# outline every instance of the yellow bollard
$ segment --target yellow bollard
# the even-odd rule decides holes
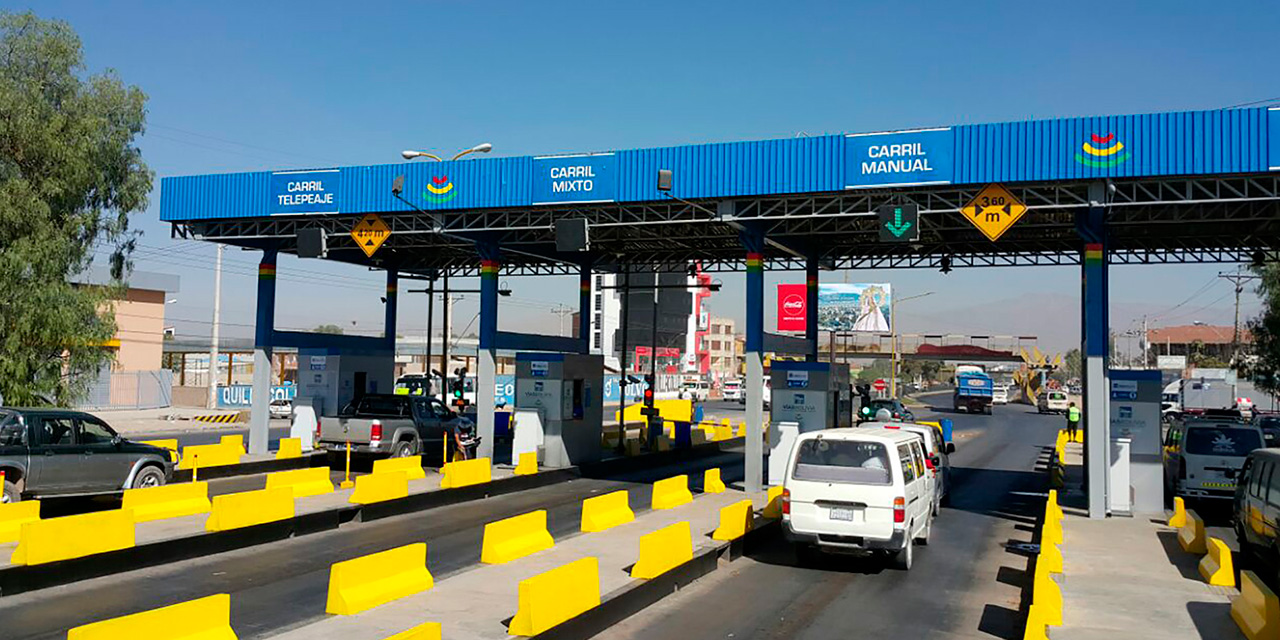
[[[198,462],[199,458],[198,454],[194,453],[192,455],[192,483],[196,482],[198,479],[198,469],[199,465]]]
[[[1173,502],[1174,506],[1174,512],[1167,522],[1168,526],[1175,528],[1180,528],[1186,525],[1186,511],[1184,501],[1182,497],[1175,497]]]
[[[354,483],[351,479],[350,474],[351,452],[351,446],[349,441],[347,440],[345,450],[345,475],[344,479],[339,486],[342,489],[346,489],[354,487]]]
[[[703,492],[712,494],[726,492],[726,486],[721,477],[721,468],[707,469],[704,473]]]

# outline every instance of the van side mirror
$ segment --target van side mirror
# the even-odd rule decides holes
[[[946,443],[946,453],[949,455],[953,454],[956,450],[955,444],[950,442]]]

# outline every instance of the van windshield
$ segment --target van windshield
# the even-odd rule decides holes
[[[1192,427],[1187,430],[1185,448],[1186,454],[1243,457],[1250,452],[1263,446],[1259,433],[1253,429],[1210,427]]]
[[[889,459],[885,446],[878,442],[852,441],[816,438],[802,442],[797,453],[793,476],[795,480],[887,485],[891,482]]]

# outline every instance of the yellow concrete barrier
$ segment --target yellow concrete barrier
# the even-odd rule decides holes
[[[1250,640],[1274,639],[1280,636],[1280,604],[1275,593],[1252,571],[1245,570],[1240,573],[1240,595],[1232,599],[1230,611],[1231,616],[1245,636]]]
[[[1181,497],[1175,497],[1173,500],[1173,514],[1169,519],[1167,523],[1169,527],[1180,528],[1186,524],[1186,512],[1184,499]]]
[[[1054,517],[1052,505],[1046,504],[1041,530],[1041,544],[1062,544],[1064,541],[1064,533],[1061,522],[1058,518]]]
[[[386,640],[442,640],[442,631],[441,624],[437,622],[426,622],[405,631],[396,634],[385,639]]]
[[[704,474],[703,492],[714,494],[726,491],[726,486],[721,477],[721,468],[714,468],[712,469],[707,469]]]
[[[644,579],[652,579],[684,563],[692,560],[693,549],[690,522],[682,521],[641,536],[639,543],[639,557],[630,573],[631,578]]]
[[[674,508],[692,502],[693,498],[688,486],[687,476],[683,474],[657,481],[652,487],[651,509],[662,510]]]
[[[1205,540],[1205,531],[1203,519],[1193,510],[1186,510],[1186,523],[1179,529],[1178,540],[1181,548],[1188,553],[1203,554],[1207,552]]]
[[[266,481],[266,489],[283,488],[290,488],[293,492],[293,497],[298,498],[326,494],[334,492],[334,487],[330,479],[330,469],[326,467],[316,467],[268,473]]]
[[[415,455],[406,457],[378,459],[374,461],[372,472],[375,474],[402,471],[406,473],[409,480],[421,480],[426,478],[425,470],[422,465],[421,457]]]
[[[1065,520],[1065,515],[1058,501],[1058,494],[1056,489],[1050,489],[1048,493],[1047,504],[1050,508],[1049,512],[1056,520],[1061,521]]]
[[[663,421],[669,421],[692,422],[693,409],[691,400],[667,399],[669,400],[655,400],[654,405]],[[644,422],[648,419],[639,412],[644,404],[639,403],[626,406],[625,423]],[[614,420],[622,422],[619,412],[615,411]]]
[[[515,468],[513,473],[516,475],[530,475],[538,473],[537,452],[524,452],[519,455],[518,463]]]
[[[1235,587],[1235,577],[1231,550],[1222,540],[1215,538],[1208,538],[1206,542],[1206,554],[1199,563],[1198,571],[1208,584],[1215,586],[1222,586]]]
[[[193,515],[210,512],[211,505],[208,495],[208,485],[205,481],[164,485],[154,487],[125,490],[122,501],[122,508],[132,510],[135,522],[144,522],[168,518]]]
[[[137,638],[183,640],[236,640],[236,635],[230,625],[230,594],[218,594],[169,606],[71,628],[67,635],[67,640],[118,640],[124,638]]]
[[[442,469],[443,477],[441,483],[441,488],[457,488],[490,482],[492,478],[492,472],[489,458],[478,458],[476,459],[446,463]]]
[[[29,522],[40,520],[40,500],[31,500],[21,502],[0,504],[0,543],[12,542],[18,540],[22,525]]]
[[[727,418],[725,424],[719,425],[714,428],[714,440],[718,442],[734,438],[733,427],[728,423]]]
[[[600,585],[598,560],[594,557],[586,557],[521,581],[518,586],[518,610],[508,629],[509,634],[519,636],[533,636],[546,631],[600,604]]]
[[[736,437],[746,437],[747,429],[745,421],[739,421],[736,433]]]
[[[1055,626],[1062,626],[1062,616],[1063,600],[1060,588],[1052,578],[1047,567],[1037,563],[1033,580],[1033,595],[1032,604],[1041,607],[1041,613],[1045,624]]]
[[[131,511],[122,509],[31,521],[21,525],[18,544],[9,561],[17,565],[33,565],[86,556],[133,547],[135,543],[135,525]]]
[[[243,455],[247,454],[247,450],[245,448],[243,435],[228,435],[220,437],[219,445],[238,451],[239,454]]]
[[[766,505],[762,511],[762,516],[766,518],[775,519],[780,519],[782,514],[781,511],[781,498],[783,490],[782,486],[767,487],[766,500]]]
[[[538,510],[516,516],[488,523],[484,527],[481,562],[488,564],[503,564],[529,555],[553,547],[555,542],[547,529],[547,510]]]
[[[181,458],[177,468],[182,469],[205,468],[209,467],[230,465],[239,463],[242,455],[239,450],[219,444],[210,444],[208,445],[191,445],[183,448]]]
[[[634,520],[634,513],[629,506],[629,494],[625,489],[583,500],[581,523],[581,532],[599,532]]]
[[[279,448],[275,457],[277,459],[289,459],[302,457],[301,438],[282,438],[279,442]]]
[[[719,512],[719,523],[711,537],[716,540],[729,541],[736,539],[744,535],[753,528],[753,507],[751,499],[745,499],[721,508]]]
[[[427,567],[427,547],[425,543],[414,543],[407,545],[333,564],[330,573],[326,613],[340,615],[352,615],[395,600],[431,589],[435,583]]]
[[[293,491],[287,487],[282,487],[215,496],[212,500],[211,514],[206,523],[206,531],[223,531],[288,519],[294,517],[295,511]]]
[[[179,441],[176,439],[160,439],[158,440],[151,440],[139,441],[139,443],[163,448],[168,450],[171,462],[178,460],[179,446]]]
[[[1063,558],[1061,552],[1057,544],[1041,542],[1037,563],[1044,563],[1050,573],[1064,573],[1063,564]]]
[[[1047,629],[1047,624],[1044,618],[1043,611],[1043,607],[1034,604],[1029,607],[1026,625],[1023,636],[1023,640],[1048,640]]]
[[[354,504],[367,504],[408,497],[408,474],[402,471],[363,475],[356,478],[354,491],[349,498],[348,502]]]

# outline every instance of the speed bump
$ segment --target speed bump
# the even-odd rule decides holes
[[[405,457],[378,459],[373,462],[373,474],[401,471],[406,472],[408,480],[424,480],[426,476],[420,456],[415,455]]]
[[[136,638],[190,640],[236,640],[236,635],[230,625],[230,594],[218,594],[169,606],[80,626],[68,630],[67,640],[117,640],[123,638]]]
[[[208,495],[208,485],[205,481],[164,485],[152,487],[125,490],[122,501],[122,509],[133,509],[134,521],[141,522],[210,512],[211,505]]]
[[[402,471],[360,475],[356,478],[354,490],[347,502],[354,504],[367,504],[408,497],[408,474]]]
[[[652,579],[684,563],[691,561],[693,556],[693,549],[690,522],[681,521],[641,536],[639,543],[639,558],[630,573],[631,578],[644,579]]]
[[[334,492],[334,487],[330,479],[330,469],[326,467],[309,468],[281,471],[267,474],[266,489],[283,488],[290,488],[293,492],[293,497],[298,498],[326,494]]]
[[[753,507],[751,499],[745,499],[721,508],[719,512],[719,524],[712,534],[712,539],[724,541],[731,541],[744,535],[753,528]]]
[[[581,524],[581,532],[599,532],[634,520],[634,513],[629,506],[629,493],[625,489],[583,500]]]
[[[1174,512],[1167,522],[1168,527],[1181,528],[1186,524],[1186,512],[1184,499],[1180,497],[1173,498]]]
[[[490,482],[492,478],[492,472],[489,458],[477,458],[477,459],[458,461],[447,463],[442,468],[443,477],[441,483],[441,488],[457,488]]]
[[[212,499],[211,515],[206,522],[206,530],[212,532],[229,530],[293,518],[295,514],[293,490],[287,487],[281,487],[235,493],[216,496]]]
[[[1230,611],[1232,618],[1240,629],[1249,640],[1273,639],[1280,635],[1280,604],[1275,593],[1252,571],[1241,571],[1240,595],[1232,599]]]
[[[183,448],[181,458],[177,468],[182,469],[205,468],[215,466],[238,464],[242,458],[239,450],[219,444],[209,444],[207,445],[191,445]]]
[[[243,435],[237,435],[225,435],[220,438],[220,445],[237,451],[242,455],[246,454],[247,452],[245,448]]]
[[[488,564],[503,564],[555,546],[554,541],[547,528],[547,510],[539,510],[488,523],[484,527],[481,562]]]
[[[600,604],[600,584],[598,558],[586,557],[523,580],[518,585],[518,609],[509,626],[508,633],[518,636],[533,636],[544,632]]]
[[[537,455],[536,451],[522,452],[518,457],[518,463],[514,470],[514,475],[529,475],[536,474],[538,470]]]
[[[277,459],[288,459],[297,458],[302,456],[301,442],[301,438],[282,438],[279,442],[279,448],[275,457]]]
[[[0,503],[0,543],[12,542],[18,540],[21,528],[24,523],[33,522],[40,519],[40,500],[30,500],[21,502],[7,503]]]
[[[651,508],[657,510],[662,510],[674,508],[692,502],[693,498],[688,486],[688,476],[683,474],[655,482],[652,489]]]
[[[1208,538],[1206,542],[1207,553],[1198,564],[1198,571],[1208,584],[1215,586],[1235,587],[1235,577],[1231,550],[1222,540],[1215,538]]]
[[[726,491],[726,487],[721,477],[721,468],[708,469],[704,472],[703,491],[705,493],[717,494]]]
[[[414,543],[407,545],[333,564],[330,573],[326,612],[338,615],[352,615],[395,600],[431,589],[435,583],[426,565],[427,555],[427,543]]]
[[[70,516],[38,520],[25,523],[21,526],[18,544],[9,562],[16,565],[33,565],[86,556],[133,547],[135,543],[135,527],[132,511],[125,508]]]
[[[441,623],[435,622],[426,622],[407,630],[388,637],[384,640],[442,640],[442,630]]]
[[[1055,626],[1061,626],[1063,617],[1063,599],[1060,588],[1052,578],[1046,565],[1038,563],[1034,571],[1032,604],[1039,607],[1045,624]]]
[[[1205,540],[1205,531],[1203,519],[1193,510],[1187,510],[1184,525],[1179,529],[1178,540],[1181,547],[1185,552],[1196,554],[1203,554],[1207,552]]]
[[[766,505],[762,512],[763,517],[773,519],[780,519],[782,514],[781,507],[781,499],[783,491],[783,486],[775,486],[773,487],[768,487],[766,495]]]

